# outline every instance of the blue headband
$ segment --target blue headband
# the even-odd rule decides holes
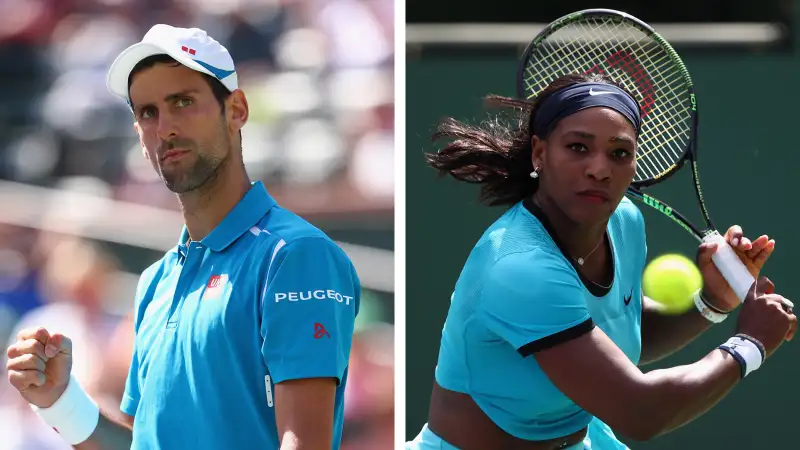
[[[548,97],[538,106],[536,115],[532,119],[532,133],[542,138],[550,132],[561,119],[585,109],[595,107],[608,107],[625,116],[632,125],[638,135],[641,129],[641,116],[639,104],[625,91],[613,85],[593,82],[586,82],[573,85],[555,92]]]

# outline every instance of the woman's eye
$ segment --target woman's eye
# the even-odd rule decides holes
[[[584,144],[578,143],[572,143],[574,144],[569,144],[567,147],[574,151],[579,152],[583,152],[588,151],[588,149]]]
[[[621,159],[625,159],[629,158],[632,154],[629,150],[623,149],[617,149],[612,153],[614,157]]]

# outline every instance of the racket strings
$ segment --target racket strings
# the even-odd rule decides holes
[[[675,127],[686,124],[678,120],[680,114],[688,112],[688,108],[678,109],[670,100],[679,93],[675,92],[678,87],[673,83],[667,82],[662,84],[671,88],[660,95],[659,102],[650,105],[653,110],[648,119],[646,115],[644,122],[640,142],[642,150],[638,156],[639,162],[649,178],[656,174],[666,172],[682,155],[682,148],[675,143],[674,136],[684,131],[688,134],[688,127],[684,130],[675,130]],[[655,76],[669,81],[668,77],[661,73],[661,67],[651,60],[651,51],[643,51],[638,54],[644,56],[645,62],[652,62],[649,66],[655,69]],[[643,67],[638,61],[633,60],[634,56],[629,56],[630,61],[628,65],[636,64],[642,68],[636,71],[640,77],[646,77],[647,73],[642,73]],[[627,49],[630,55],[634,51],[632,43]],[[661,51],[662,55],[661,61],[668,60],[668,56]],[[634,75],[633,82],[638,89],[639,84]],[[658,149],[663,151],[653,152]],[[659,106],[665,103],[665,107]]]
[[[665,149],[670,151],[671,156],[668,160],[662,152],[658,152],[654,156],[660,157],[665,165],[658,167],[663,171],[667,169],[683,155],[683,147],[677,145],[676,136],[682,136],[688,140],[690,129],[688,121],[679,119],[689,117],[689,104],[685,102],[676,102],[675,99],[684,98],[687,91],[679,71],[673,70],[666,75],[661,74],[662,65],[670,63],[669,56],[662,51],[662,57],[657,61],[645,61],[651,62],[650,66],[656,69],[656,76],[660,76],[664,81],[663,85],[670,87],[660,97],[660,102],[665,103],[665,107],[661,109],[662,114],[654,114],[644,125],[643,141],[645,150],[640,154],[645,159],[657,149]],[[641,54],[646,60],[651,57],[651,52],[642,52]],[[648,145],[651,140],[656,145]]]
[[[651,177],[655,175],[652,166],[656,165],[655,172],[662,173],[670,168],[674,163],[682,155],[681,148],[676,149],[675,146],[667,146],[668,142],[661,141],[656,143],[658,147],[666,148],[670,148],[673,157],[669,162],[659,153],[662,161],[655,160],[655,164],[644,159],[645,164],[642,164],[642,168]],[[646,108],[652,106],[652,92],[648,92],[640,88],[642,84],[638,78],[646,77],[647,75],[642,66],[631,57],[623,58],[623,69],[627,66],[631,66],[635,64],[639,66],[633,76],[634,92],[638,91]],[[639,52],[645,56],[652,67],[655,68],[656,76],[660,76],[665,79],[669,79],[662,72],[658,62],[669,61],[668,55],[664,52],[660,51],[662,57],[657,61],[653,61],[651,56],[652,52]],[[629,55],[637,44],[641,46],[642,38],[649,39],[643,32],[637,39],[629,33],[628,39],[620,40],[627,43],[625,55]],[[673,111],[666,110],[670,113],[668,119],[672,119],[672,125],[667,128],[662,127],[661,132],[652,136],[657,138],[660,135],[666,134],[676,127],[674,117],[682,112],[680,111],[675,111],[673,107]],[[664,119],[664,113],[657,116],[663,119],[657,122],[653,121],[644,122],[647,124],[643,130],[643,136],[649,136],[647,125],[654,127],[664,123],[670,123],[669,120]],[[562,53],[562,62],[565,57],[571,59],[584,49],[577,48],[573,44],[572,51],[568,54]],[[647,139],[644,139],[644,146],[645,150],[641,152],[643,156],[647,157],[653,150],[648,150]],[[620,30],[625,29],[630,30],[630,28],[617,25],[610,32],[620,35]],[[575,42],[568,42],[562,39],[560,43],[562,46],[574,43]],[[676,84],[671,82],[667,85],[672,88],[671,91],[676,90]],[[676,75],[672,79],[680,79],[680,74],[674,70],[672,74]],[[579,24],[583,30],[584,34],[589,34],[583,24]],[[623,52],[619,51],[612,56],[618,55]],[[684,107],[684,112],[688,111],[688,107]],[[656,44],[655,50],[660,50]],[[637,40],[632,42],[631,37]],[[648,83],[650,87],[653,83]],[[593,71],[599,72],[597,69]],[[626,71],[630,75],[630,71]],[[674,92],[667,92],[669,94]]]
[[[637,95],[644,113],[642,130],[639,141],[640,152],[637,156],[637,176],[634,181],[656,178],[670,170],[681,158],[691,137],[691,104],[688,97],[688,87],[683,77],[682,68],[675,64],[669,53],[647,34],[638,29],[618,21],[594,18],[574,23],[557,31],[542,41],[529,58],[525,70],[524,84],[530,97],[535,96],[555,78],[572,73],[606,73]]]
[[[650,120],[644,120],[640,145],[642,149],[637,157],[637,162],[646,178],[654,178],[657,174],[664,173],[682,156],[681,148],[674,145],[669,133],[676,125],[678,121],[674,120],[680,112],[673,108],[666,108],[662,113],[655,102],[655,94],[654,81],[649,75],[644,67],[633,54],[636,45],[646,48],[642,43],[642,39],[647,39],[649,44],[654,44],[642,33],[634,43],[629,38],[621,41],[629,43],[609,59],[612,65],[616,62],[621,63],[623,72],[627,74],[634,87],[632,90],[640,94],[645,119],[652,112]],[[662,72],[660,63],[669,61],[669,56],[656,45],[654,49],[662,57],[653,62],[652,56],[653,52],[648,49],[638,52],[653,70],[655,77],[669,81],[669,75],[677,73],[673,71],[666,75]],[[676,86],[673,82],[662,83],[670,87],[670,91],[665,92],[663,98],[670,99],[676,94]],[[620,34],[623,30],[628,31],[629,37],[633,37],[630,28],[618,25],[611,31],[616,34]],[[653,153],[653,149],[662,149],[671,153],[667,156],[660,152]],[[659,142],[658,137],[664,137]],[[654,144],[650,145],[651,140]]]

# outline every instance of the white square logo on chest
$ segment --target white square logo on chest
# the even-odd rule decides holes
[[[215,299],[220,297],[226,286],[228,282],[228,274],[222,274],[220,275],[211,275],[208,281],[205,292],[203,296],[204,299]]]

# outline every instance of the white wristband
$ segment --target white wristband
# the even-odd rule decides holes
[[[88,395],[74,377],[70,377],[66,389],[53,405],[47,408],[41,408],[31,405],[34,412],[42,418],[47,425],[53,428],[71,445],[76,445],[88,439],[94,431],[99,421],[99,407]]]
[[[741,377],[743,378],[759,368],[763,362],[765,357],[765,351],[762,344],[754,338],[741,334],[737,334],[718,347],[729,353],[738,361],[742,368],[742,372]]]
[[[701,291],[699,288],[693,295],[694,302],[697,308],[703,317],[710,321],[714,323],[719,323],[725,320],[728,316],[728,314],[725,314],[715,311],[709,307],[703,299],[701,295]]]

